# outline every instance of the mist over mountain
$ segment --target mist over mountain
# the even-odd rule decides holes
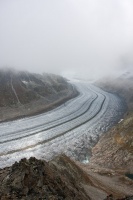
[[[110,76],[109,75],[95,81],[94,81],[97,86],[102,88],[102,89],[112,93],[114,93],[120,96],[125,99],[126,102],[128,107],[128,112],[133,112],[133,72],[131,67],[127,68],[121,69],[121,71],[120,71],[114,75]]]
[[[22,70],[27,70],[38,73],[49,72],[60,74],[71,74],[71,76],[85,78],[91,77],[95,79],[107,75],[115,74],[120,70],[130,67],[133,68],[133,58],[132,54],[133,50],[133,1],[131,0],[92,0],[82,0],[84,1],[76,0],[58,0],[56,1],[52,0],[46,1],[42,0],[38,1],[34,0],[14,0],[10,1],[6,0],[0,0],[0,25],[1,29],[0,34],[0,67],[11,67]]]

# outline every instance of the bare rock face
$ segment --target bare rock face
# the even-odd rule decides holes
[[[115,169],[121,169],[126,171],[130,173],[133,173],[133,115],[129,115],[131,116],[127,116],[126,119],[125,119],[116,126],[109,131],[108,133],[103,135],[100,139],[96,146],[93,148],[92,152],[93,156],[92,156],[90,161],[93,165],[94,164],[104,167]]]
[[[42,74],[44,75],[30,73],[28,72],[8,70],[0,70],[0,121],[5,121],[3,120],[9,119],[18,118],[16,117],[31,115],[46,111],[51,109],[57,106],[71,98],[75,97],[79,93],[72,86],[72,85],[67,82],[67,80],[60,76],[51,74]]]

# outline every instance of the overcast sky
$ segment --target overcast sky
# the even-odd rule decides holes
[[[0,67],[13,67],[18,69],[22,69],[40,73],[44,72],[61,73],[70,74],[70,73],[79,75],[86,77],[103,75],[107,73],[110,74],[112,71],[128,67],[133,68],[133,0],[0,0]]]

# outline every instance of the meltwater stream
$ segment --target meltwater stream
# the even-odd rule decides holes
[[[0,168],[10,165],[24,157],[30,158],[29,157],[33,156],[39,159],[43,159],[48,160],[61,153],[64,153],[71,157],[72,157],[81,161],[88,160],[89,155],[88,150],[92,144],[102,133],[107,131],[111,127],[120,120],[125,111],[125,106],[123,100],[117,96],[113,94],[108,93],[88,83],[82,82],[74,82],[75,85],[80,94],[79,96],[66,102],[66,103],[53,110],[46,113],[35,116],[4,123],[0,123]]]

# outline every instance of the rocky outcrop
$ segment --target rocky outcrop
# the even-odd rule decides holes
[[[78,93],[74,87],[70,84],[67,81],[67,80],[60,76],[51,74],[42,74],[44,75],[36,74],[32,74],[27,72],[23,72],[10,70],[0,70],[0,121],[2,121],[19,117],[23,117],[29,115],[37,114],[41,112],[47,111],[61,104],[71,98],[75,97]]]
[[[113,194],[115,199],[118,198],[123,198],[128,195],[133,195],[132,187],[133,185],[133,181],[117,173],[113,174],[114,172],[109,171],[101,169],[90,166],[84,165],[80,163],[74,161],[64,155],[62,155],[49,162],[38,160],[32,157],[28,160],[23,158],[18,164],[17,162],[10,167],[0,170],[0,200],[13,200],[17,199],[28,200],[40,200],[44,199],[49,200],[61,200],[65,199],[68,200],[101,200],[105,199],[108,195]]]
[[[79,181],[78,177],[70,176],[69,172],[64,169],[60,170],[55,166],[57,165],[50,164],[44,161],[38,160],[34,158],[30,158],[29,160],[23,159],[18,163],[16,163],[10,168],[5,169],[2,173],[1,178],[0,194],[1,200],[8,199],[19,199],[36,200],[40,199],[59,200],[65,199],[72,200],[74,199],[79,200],[88,200],[90,199],[85,192],[81,184],[78,183],[77,180]]]

